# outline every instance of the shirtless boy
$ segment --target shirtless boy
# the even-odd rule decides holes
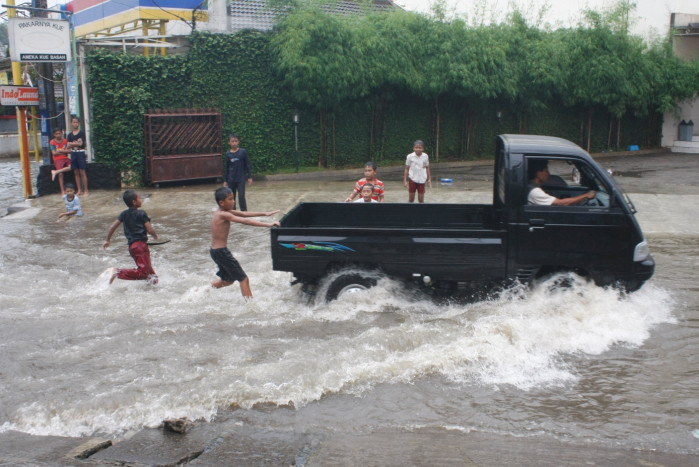
[[[219,288],[231,285],[235,280],[239,282],[242,295],[247,299],[252,299],[252,294],[249,279],[237,261],[227,248],[227,243],[231,222],[235,222],[262,227],[280,227],[280,222],[266,223],[247,218],[251,217],[270,216],[280,211],[278,210],[267,212],[253,212],[233,210],[235,200],[232,190],[226,187],[220,187],[215,192],[215,198],[219,208],[214,213],[211,226],[212,230],[212,240],[210,255],[219,268],[217,275],[221,278],[211,283],[212,287]]]

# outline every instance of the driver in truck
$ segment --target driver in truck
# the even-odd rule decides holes
[[[557,198],[545,192],[540,186],[546,183],[549,178],[548,161],[544,159],[533,159],[528,162],[528,171],[527,169],[530,190],[527,199],[529,205],[566,206],[576,205],[586,200],[594,199],[596,195],[596,191],[592,190],[588,192],[574,197],[564,198]]]

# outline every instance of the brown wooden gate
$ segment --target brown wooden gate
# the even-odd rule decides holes
[[[144,116],[144,126],[146,183],[155,184],[161,182],[215,178],[222,177],[223,171],[221,115],[216,109],[151,109]]]

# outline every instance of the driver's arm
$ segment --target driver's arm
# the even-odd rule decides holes
[[[596,194],[596,191],[592,190],[588,192],[574,197],[566,198],[558,198],[554,199],[552,205],[557,206],[568,206],[575,205],[585,200],[595,198]]]

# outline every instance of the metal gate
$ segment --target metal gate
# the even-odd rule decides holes
[[[223,177],[221,114],[215,109],[151,109],[144,116],[145,162],[145,175],[146,183],[151,183]]]

